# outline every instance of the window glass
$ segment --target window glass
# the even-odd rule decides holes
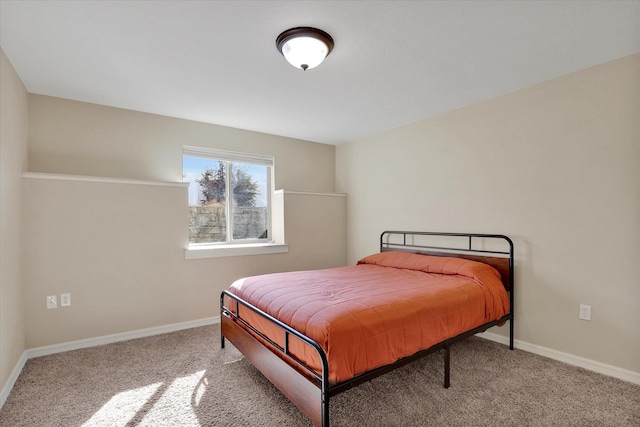
[[[253,241],[267,241],[271,238],[269,230],[270,226],[270,186],[271,166],[267,165],[225,159],[219,152],[215,152],[210,157],[205,154],[192,155],[191,153],[183,155],[183,181],[189,182],[189,243],[245,243]],[[233,159],[240,157],[236,154]]]
[[[260,165],[254,165],[234,162],[230,163],[232,192],[233,224],[233,240],[258,239],[269,239],[268,233],[267,220],[268,197],[267,190],[267,167]]]

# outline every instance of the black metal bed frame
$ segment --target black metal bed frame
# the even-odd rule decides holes
[[[220,299],[221,321],[221,347],[225,348],[225,337],[231,341],[245,356],[259,370],[317,425],[329,427],[329,402],[331,397],[397,368],[439,350],[444,350],[444,388],[450,387],[450,346],[456,342],[486,330],[491,327],[509,321],[509,348],[513,350],[514,338],[513,312],[514,302],[513,284],[514,280],[514,255],[513,242],[505,235],[495,234],[389,231],[385,231],[380,236],[380,251],[405,251],[438,256],[454,256],[478,260],[495,256],[508,259],[508,276],[505,280],[503,271],[503,283],[509,294],[510,304],[510,312],[499,319],[484,324],[392,363],[356,376],[351,379],[335,384],[330,384],[327,357],[322,347],[310,338],[226,290],[221,293]],[[284,345],[280,345],[249,324],[241,315],[245,310],[249,310],[267,320],[281,329],[284,337]],[[322,368],[320,374],[289,352],[290,336],[293,336],[315,350],[318,355]],[[417,236],[424,236],[468,239],[466,246],[438,246],[415,244]],[[473,249],[473,240],[502,240],[508,244],[509,249],[505,251]],[[320,400],[318,408],[313,401],[316,397]],[[401,236],[401,241],[391,238]],[[225,304],[232,300],[235,304]]]

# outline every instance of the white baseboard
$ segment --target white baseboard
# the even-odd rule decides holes
[[[0,409],[2,408],[8,396],[25,364],[29,359],[42,356],[74,350],[118,342],[132,339],[141,338],[197,327],[215,324],[220,322],[220,316],[215,316],[207,318],[155,327],[86,339],[30,349],[25,350],[5,384],[0,392]]]
[[[107,344],[139,338],[147,337],[197,327],[220,323],[220,316],[215,316],[208,318],[172,324],[109,335],[46,346],[26,350],[27,355],[27,359],[68,351]]]
[[[23,353],[3,387],[0,393],[0,410],[6,401],[6,400],[25,364],[27,360],[26,352]]]
[[[636,384],[640,385],[640,373],[584,358],[515,339],[514,344],[515,348],[579,367]],[[507,345],[509,344],[509,337],[489,332],[486,332],[475,335],[479,337]]]

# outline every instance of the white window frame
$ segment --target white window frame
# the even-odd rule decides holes
[[[268,166],[267,199],[267,215],[266,222],[268,233],[268,237],[264,239],[253,239],[233,240],[233,224],[232,203],[225,203],[225,209],[227,237],[225,242],[189,243],[184,256],[188,259],[240,255],[250,255],[270,253],[279,253],[288,251],[287,245],[274,243],[273,238],[272,209],[272,189],[274,177],[274,158],[270,156],[229,151],[209,148],[189,146],[183,146],[182,156],[198,157],[229,162],[237,162]],[[226,185],[227,196],[226,200],[232,200],[231,185]]]

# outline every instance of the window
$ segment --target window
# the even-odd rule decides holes
[[[219,245],[264,243],[272,241],[270,205],[271,183],[273,161],[272,157],[193,147],[183,147],[183,182],[189,182],[189,245]]]

